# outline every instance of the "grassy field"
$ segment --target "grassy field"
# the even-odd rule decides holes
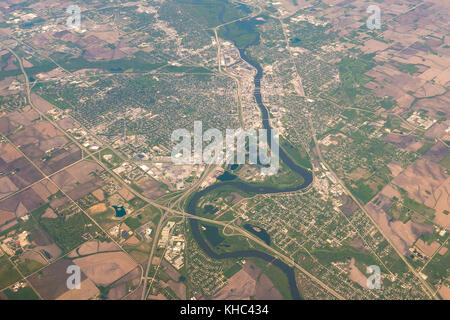
[[[363,180],[359,180],[355,183],[356,187],[354,188],[350,186],[346,186],[352,191],[352,193],[356,195],[356,197],[360,199],[364,204],[368,203],[377,192],[377,191],[373,189],[369,186],[365,184]]]
[[[397,199],[387,212],[391,216],[400,221],[404,223],[411,219],[414,221],[421,223],[426,222],[426,219],[430,221],[434,219],[435,210],[415,201],[407,196],[406,191],[402,191],[402,200]]]
[[[39,298],[32,288],[27,286],[27,287],[19,289],[17,292],[13,292],[12,290],[8,289],[3,292],[9,300],[39,300]]]
[[[6,256],[2,256],[1,258],[0,256],[0,289],[7,287],[13,284],[21,279],[21,277],[19,274],[9,261],[7,257]]]
[[[25,261],[19,263],[18,266],[18,267],[22,273],[26,276],[38,270],[44,266],[44,265],[34,260],[29,259],[25,259]]]
[[[224,271],[224,276],[228,278],[230,278],[235,274],[242,269],[242,265],[238,264],[240,263],[236,263],[233,265],[228,269]]]
[[[303,147],[296,147],[293,145],[288,141],[282,137],[280,139],[280,144],[281,148],[285,151],[296,164],[305,168],[312,169],[312,165],[310,161],[308,153],[305,151]]]
[[[115,168],[120,165],[122,161],[121,160],[113,151],[108,148],[103,150],[100,153],[100,158],[103,163],[104,163],[111,169]],[[108,161],[104,157],[104,156],[111,157]]]
[[[134,230],[138,228],[142,225],[142,220],[136,217],[129,217],[123,221],[131,230]]]
[[[450,171],[450,152],[448,155],[441,160],[440,165],[446,169]]]
[[[419,69],[415,64],[407,64],[398,62],[396,65],[395,65],[398,70],[404,73],[408,73],[411,75],[412,75],[420,70]]]
[[[415,201],[410,198],[406,197],[402,200],[404,201],[403,205],[412,210],[413,210],[418,213],[425,216],[430,219],[433,219],[435,210]]]
[[[375,265],[379,264],[378,260],[372,255],[358,250],[348,245],[343,245],[335,248],[326,248],[314,250],[312,253],[319,261],[322,264],[327,266],[331,264],[331,262],[344,261],[348,260],[350,258],[355,258],[356,262],[363,263],[368,266],[376,264]]]
[[[262,269],[264,274],[270,279],[274,286],[282,295],[284,300],[291,300],[292,298],[290,291],[290,287],[289,284],[288,279],[284,273],[280,269],[265,261],[258,259],[254,258],[250,260],[252,260],[256,265]]]

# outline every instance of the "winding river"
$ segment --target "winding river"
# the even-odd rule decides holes
[[[274,187],[264,186],[260,186],[239,181],[225,181],[214,184],[194,194],[187,204],[186,211],[191,214],[195,214],[200,199],[212,191],[227,186],[249,193],[258,194],[267,194],[291,192],[300,190],[310,185],[313,179],[311,171],[299,166],[293,161],[283,149],[279,148],[279,154],[280,158],[287,166],[291,170],[303,177],[303,183],[299,185],[281,189]],[[289,283],[291,296],[296,300],[300,300],[301,296],[296,284],[294,268],[279,259],[272,256],[264,252],[256,250],[234,251],[219,254],[212,249],[201,233],[197,219],[190,219],[190,223],[192,234],[200,247],[208,256],[214,259],[241,258],[258,258],[271,263],[282,271],[287,277]],[[269,118],[269,113],[262,101],[262,97],[260,92],[261,80],[263,73],[262,67],[255,61],[245,54],[246,48],[257,43],[252,43],[243,48],[239,48],[241,58],[255,68],[257,72],[254,78],[254,82],[255,88],[253,93],[261,113],[262,117],[262,125],[267,131],[268,142],[270,143],[271,139],[271,129]],[[224,26],[228,37],[229,31],[228,25]]]

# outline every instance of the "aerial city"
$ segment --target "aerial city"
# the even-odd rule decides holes
[[[193,315],[208,311],[191,307],[199,301],[348,300],[450,300],[450,1],[439,0],[1,0],[0,5],[0,300],[182,300],[191,302],[176,312]],[[260,305],[251,313],[268,313],[267,306]]]

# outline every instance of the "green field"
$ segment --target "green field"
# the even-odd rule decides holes
[[[408,74],[412,75],[420,70],[418,68],[415,64],[406,64],[398,62],[397,61],[396,65],[395,65],[398,70],[404,73],[408,73]]]
[[[415,201],[411,198],[405,197],[403,200],[403,205],[418,213],[428,217],[429,219],[433,219],[434,217],[435,210]]]
[[[312,252],[313,256],[317,258],[321,264],[326,265],[326,266],[331,264],[331,262],[345,261],[350,258],[354,258],[358,263],[362,263],[368,266],[371,265],[375,265],[379,264],[378,260],[372,255],[368,253],[363,252],[352,247],[348,245],[343,245],[339,247],[317,249]]]
[[[28,286],[24,288],[20,288],[17,292],[13,292],[10,288],[2,292],[7,296],[8,300],[39,300],[39,298],[32,288]]]
[[[131,230],[134,230],[140,227],[142,223],[142,220],[138,218],[134,217],[129,217],[123,221]]]
[[[13,284],[21,279],[21,277],[19,274],[9,261],[7,257],[6,256],[2,256],[1,258],[0,256],[0,289],[7,287]]]
[[[235,274],[242,269],[242,265],[238,264],[240,263],[236,263],[233,265],[228,269],[224,271],[224,275],[226,278],[230,278]]]
[[[445,157],[440,161],[440,165],[446,169],[450,171],[450,153],[445,156],[447,157]]]
[[[122,162],[121,158],[114,153],[113,151],[108,148],[106,148],[100,152],[100,158],[103,163],[104,163],[111,169],[115,168],[121,164]],[[112,158],[108,160],[107,160],[103,157],[105,156],[108,156]]]
[[[19,263],[18,266],[18,267],[22,273],[26,276],[44,267],[44,265],[34,260],[29,259],[25,259],[25,261]]]
[[[304,148],[300,146],[296,147],[288,141],[282,137],[280,139],[280,144],[281,148],[285,151],[296,164],[305,168],[312,169],[312,165],[310,161],[308,153],[304,150]]]
[[[376,194],[378,190],[375,190],[368,185],[364,183],[364,180],[359,180],[355,182],[356,186],[356,187],[347,186],[351,191],[354,194],[365,204],[369,202]]]
[[[261,268],[263,273],[270,279],[274,286],[282,295],[283,299],[287,300],[291,300],[292,298],[290,291],[289,283],[286,274],[277,267],[260,259],[254,258],[250,260],[252,260],[257,266]]]

